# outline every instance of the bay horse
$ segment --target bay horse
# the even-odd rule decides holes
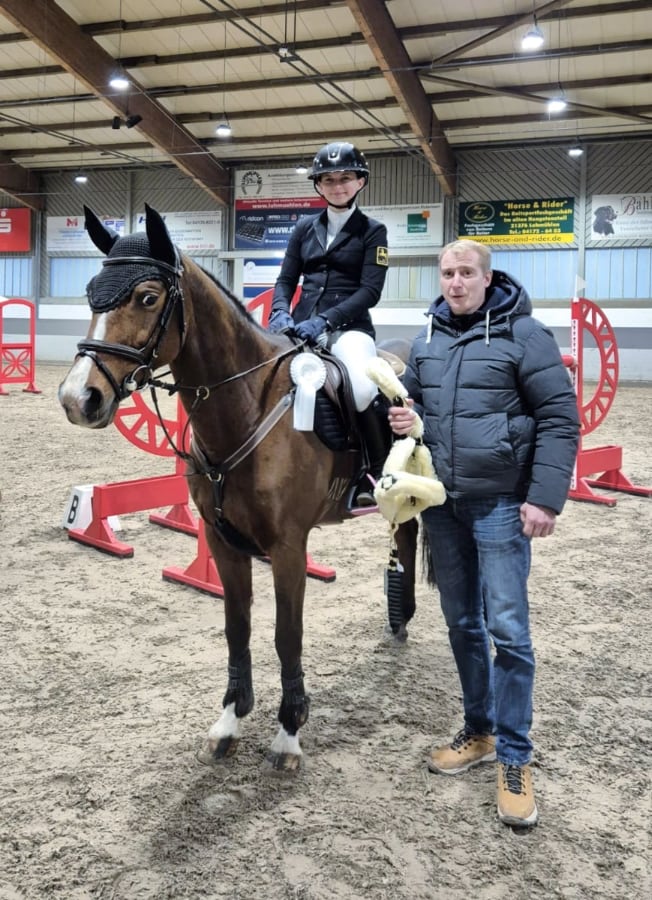
[[[308,535],[316,524],[339,522],[352,515],[346,499],[360,465],[360,448],[331,449],[312,431],[295,430],[291,413],[295,389],[290,372],[292,362],[304,348],[283,335],[271,334],[258,325],[239,300],[196,263],[176,249],[159,212],[146,205],[146,232],[117,237],[85,206],[85,227],[95,246],[105,254],[102,270],[88,283],[87,294],[92,313],[88,336],[78,343],[78,353],[59,389],[59,400],[72,424],[97,429],[109,426],[122,399],[147,385],[179,393],[193,433],[188,453],[176,448],[186,460],[190,493],[205,524],[206,539],[224,588],[225,633],[228,646],[228,677],[221,715],[209,730],[201,761],[212,763],[234,754],[241,736],[241,720],[253,709],[254,699],[250,650],[252,587],[252,558],[263,557],[271,563],[276,607],[275,644],[281,667],[280,727],[266,758],[266,766],[281,772],[299,769],[302,753],[298,732],[308,719],[310,702],[305,690],[302,663],[303,613]],[[404,626],[414,613],[415,562],[418,525],[413,519],[396,532],[396,547],[404,572],[401,605]],[[168,366],[174,385],[165,385],[155,373]]]

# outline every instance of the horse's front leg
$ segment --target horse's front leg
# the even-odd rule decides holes
[[[216,563],[224,589],[225,634],[228,647],[228,684],[222,703],[223,709],[221,716],[209,729],[206,749],[199,754],[202,762],[212,763],[233,755],[237,749],[241,735],[241,720],[252,710],[254,703],[250,649],[252,590],[252,566],[251,559],[230,549],[207,526],[206,538]]]
[[[308,721],[310,698],[305,692],[302,666],[303,610],[306,579],[306,540],[299,549],[289,548],[287,544],[274,550],[270,555],[273,573],[276,603],[275,645],[281,664],[282,698],[278,714],[280,727],[266,758],[267,765],[275,771],[284,772],[296,771],[300,767],[302,754],[298,733],[299,729]]]

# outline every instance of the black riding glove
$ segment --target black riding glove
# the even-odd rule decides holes
[[[318,343],[319,337],[325,333],[329,326],[328,320],[323,315],[318,315],[300,323],[294,326],[295,335],[301,339],[311,344]]]
[[[280,333],[294,329],[295,325],[292,316],[286,310],[277,310],[270,315],[266,329],[273,333]]]

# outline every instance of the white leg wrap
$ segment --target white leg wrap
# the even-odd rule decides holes
[[[279,754],[287,754],[297,756],[301,756],[302,752],[299,741],[298,734],[292,736],[288,734],[281,725],[277,734],[272,743],[271,748],[272,752]]]
[[[229,738],[240,739],[240,724],[235,714],[235,702],[232,702],[224,708],[220,717],[210,728],[208,734],[208,740],[220,741],[225,738]]]

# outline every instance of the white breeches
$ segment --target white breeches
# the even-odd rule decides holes
[[[374,340],[364,332],[353,330],[342,332],[335,342],[330,347],[331,352],[344,363],[349,374],[355,405],[358,412],[364,411],[372,402],[378,391],[377,385],[366,374],[366,368],[368,361],[376,357],[376,349]]]

